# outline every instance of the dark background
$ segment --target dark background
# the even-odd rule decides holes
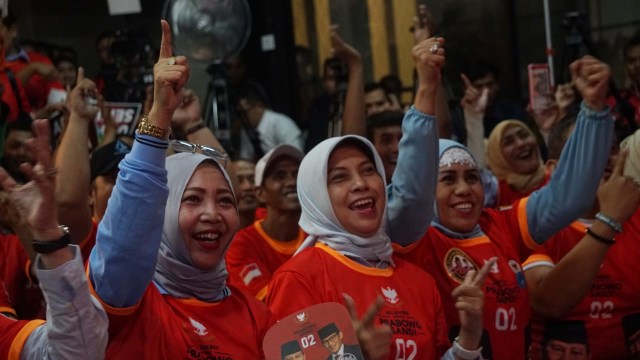
[[[418,0],[427,4],[439,26],[438,34],[447,38],[447,64],[445,72],[451,84],[454,96],[460,96],[459,65],[463,60],[475,57],[492,60],[502,69],[502,93],[519,101],[526,98],[526,67],[528,63],[545,62],[545,44],[542,0],[462,0],[430,1]],[[10,5],[20,17],[20,36],[25,39],[35,39],[75,48],[88,74],[95,74],[98,65],[95,53],[95,37],[105,30],[133,28],[145,31],[158,45],[160,33],[159,21],[164,4],[162,0],[141,0],[142,14],[109,16],[107,2],[103,0],[80,1],[64,0],[11,0]],[[266,89],[272,101],[273,108],[295,118],[296,85],[293,49],[294,45],[290,0],[248,0],[252,10],[253,30],[244,53],[248,60],[250,77],[259,81]],[[562,27],[562,20],[568,11],[577,10],[585,15],[586,33],[593,38],[600,57],[612,65],[615,81],[622,87],[625,81],[620,52],[623,44],[640,26],[640,0],[550,0],[553,40],[556,53],[556,67],[560,66],[566,33]],[[343,37],[361,50],[365,62],[365,78],[372,80],[366,5],[366,0],[330,0],[330,10],[332,21],[345,23]],[[204,71],[206,64],[192,64],[192,75],[189,85],[203,97],[208,78]],[[261,35],[273,33],[277,42],[275,51],[263,52],[259,46]]]

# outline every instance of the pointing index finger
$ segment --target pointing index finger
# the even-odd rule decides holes
[[[172,42],[170,26],[166,20],[161,20],[162,33],[161,46],[160,44],[159,58],[162,59],[170,58],[173,55],[172,50]]]
[[[618,156],[612,173],[620,176],[623,176],[625,163],[629,153],[629,148],[624,148],[626,149],[621,150]]]
[[[463,73],[460,74],[462,81],[463,79],[464,88],[466,89],[473,86],[471,82],[467,76]]]
[[[77,73],[77,79],[76,84],[80,84],[84,79],[85,78],[84,73],[84,69],[83,67],[79,67]]]

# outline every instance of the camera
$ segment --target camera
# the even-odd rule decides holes
[[[110,48],[110,53],[114,60],[115,67],[105,80],[105,97],[108,101],[119,102],[137,102],[141,103],[145,100],[147,86],[153,85],[153,60],[154,54],[150,39],[140,33],[125,29],[117,31]]]

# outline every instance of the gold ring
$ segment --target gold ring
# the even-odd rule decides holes
[[[174,56],[173,56],[169,58],[167,62],[168,65],[175,65],[177,61],[176,57]]]

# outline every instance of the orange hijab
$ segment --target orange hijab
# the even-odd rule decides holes
[[[516,126],[524,129],[534,137],[533,133],[521,120],[503,120],[492,130],[487,143],[487,155],[486,157],[487,165],[496,177],[502,181],[506,181],[511,187],[520,192],[527,192],[539,186],[545,178],[545,170],[539,148],[537,150],[540,163],[538,169],[532,173],[526,174],[516,173],[509,165],[503,153],[501,145],[501,140],[508,127]]]

